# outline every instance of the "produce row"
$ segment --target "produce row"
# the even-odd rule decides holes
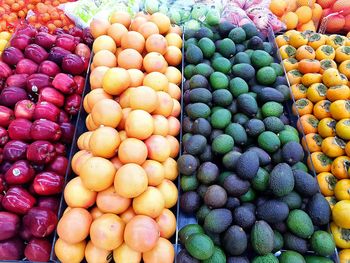
[[[176,212],[175,208],[178,198],[176,182],[178,172],[176,160],[179,150],[179,143],[177,139],[181,126],[179,118],[181,110],[180,100],[182,75],[177,66],[181,67],[182,55],[182,40],[180,28],[171,25],[168,17],[160,13],[149,15],[143,13],[137,14],[133,20],[128,13],[118,12],[112,14],[109,21],[93,20],[91,24],[91,32],[95,39],[92,48],[94,54],[90,68],[89,83],[83,101],[83,107],[78,123],[79,127],[76,140],[77,148],[71,159],[71,169],[64,192],[64,210],[57,226],[57,235],[54,248],[55,258],[62,262],[82,262],[84,258],[88,262],[108,262],[113,258],[114,262],[174,262],[175,252],[171,239],[176,231]]]
[[[186,80],[184,84],[184,116],[182,124],[182,153],[178,160],[181,190],[179,202],[180,210],[179,224],[180,228],[178,235],[182,249],[177,256],[177,262],[334,262],[335,244],[331,234],[326,231],[331,217],[331,210],[329,204],[319,191],[317,181],[304,163],[305,154],[296,129],[289,125],[289,118],[286,101],[290,100],[289,88],[282,67],[277,59],[276,48],[259,33],[254,25],[250,24],[236,27],[229,23],[221,23],[218,28],[209,29],[204,27],[197,31],[185,31],[185,59],[184,76]]]
[[[82,30],[75,29],[76,35],[71,35],[66,31],[62,30],[52,34],[47,33],[48,29],[43,26],[40,31],[29,25],[19,27],[10,40],[10,46],[2,51],[0,66],[1,84],[0,105],[1,119],[1,174],[0,181],[1,198],[0,259],[17,260],[24,258],[34,261],[48,261],[50,257],[52,237],[57,225],[57,213],[59,205],[60,195],[63,189],[68,162],[67,155],[69,151],[75,128],[74,124],[76,115],[80,107],[81,97],[85,83],[85,74],[90,60],[90,49],[84,42]],[[7,41],[10,35],[5,34]]]
[[[303,147],[308,148],[311,153],[308,163],[309,167],[313,167],[316,173],[321,192],[329,202],[332,209],[332,216],[331,230],[338,248],[345,249],[340,252],[340,259],[345,260],[348,256],[350,245],[345,235],[350,226],[347,215],[349,211],[349,192],[350,136],[350,116],[349,105],[350,91],[348,82],[350,61],[349,38],[339,35],[325,35],[309,32],[288,31],[284,35],[280,35],[276,39],[281,51],[284,66],[286,70],[295,102],[293,108],[300,116],[299,131],[304,132]]]

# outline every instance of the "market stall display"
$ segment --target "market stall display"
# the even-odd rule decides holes
[[[175,262],[252,263],[316,263],[347,262],[350,254],[349,230],[350,192],[350,39],[346,35],[350,29],[350,2],[346,0],[235,0],[231,1],[107,0],[94,1],[86,0],[2,0],[0,8],[0,261],[35,262],[121,262],[170,263]],[[318,34],[316,30],[339,34],[329,35]],[[289,29],[282,36],[272,34]]]
[[[314,168],[316,173],[321,192],[330,203],[333,213],[333,220],[331,227],[336,244],[340,248],[350,248],[347,238],[341,233],[345,233],[350,226],[342,213],[349,213],[348,202],[348,190],[350,155],[349,151],[350,117],[349,106],[350,90],[348,85],[349,69],[349,39],[340,35],[324,35],[316,33],[290,31],[276,38],[283,60],[294,98],[294,111],[301,115],[298,129],[304,132],[303,147],[312,153],[308,162],[310,169]]]
[[[174,181],[178,175],[176,160],[179,150],[179,143],[177,139],[181,126],[178,118],[181,111],[180,99],[181,93],[179,86],[182,80],[181,70],[177,69],[182,60],[182,34],[174,33],[168,17],[160,12],[148,15],[140,13],[133,20],[127,12],[111,13],[109,21],[92,20],[91,33],[95,38],[92,48],[94,55],[92,60],[90,78],[90,88],[84,98],[83,107],[86,114],[86,130],[76,139],[79,151],[74,153],[71,163],[72,170],[77,177],[71,177],[64,190],[64,199],[67,207],[58,223],[57,230],[58,239],[55,244],[55,254],[61,262],[81,261],[85,258],[89,262],[107,262],[111,253],[115,262],[156,262],[170,263],[174,261],[175,251],[172,243],[168,240],[176,233],[176,217],[171,209],[176,205],[178,198],[178,190]]]

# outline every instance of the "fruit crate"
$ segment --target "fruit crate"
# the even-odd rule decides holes
[[[187,214],[181,211],[180,206],[180,199],[182,192],[180,187],[180,183],[178,183],[179,195],[177,212],[176,251],[176,255],[182,250],[182,246],[179,242],[178,231],[183,227],[189,224],[196,224],[197,222],[196,216],[193,214]],[[284,115],[289,119],[289,124],[295,128],[297,128],[297,123],[300,116],[293,114],[292,110],[292,106],[295,101],[293,96],[291,94],[291,99],[283,103],[284,109]],[[278,63],[282,63],[281,55],[277,46],[273,30],[270,27],[268,31],[267,39],[272,45],[273,51],[274,62]],[[335,249],[334,254],[330,257],[335,263],[339,263],[338,249]],[[179,157],[183,154],[182,128],[181,126],[180,139],[180,150]],[[284,72],[285,84],[290,88],[291,86],[288,80],[285,69],[283,68]],[[305,164],[307,159],[310,155],[310,151],[307,149],[305,152],[304,162]],[[254,252],[248,249],[245,255],[249,258],[251,258]],[[311,163],[313,169],[309,169],[309,173],[315,177],[316,175],[313,168],[313,164]],[[279,256],[285,250],[281,250],[277,252],[274,255]],[[181,115],[181,125],[183,122],[184,112],[182,110]],[[183,55],[182,68],[182,72],[184,72],[184,66],[185,64]],[[310,251],[305,254],[308,255],[314,255],[314,252]],[[182,109],[184,108],[183,95],[181,101]],[[304,135],[303,131],[299,136],[300,140]],[[180,182],[181,173],[177,181]],[[329,230],[329,225],[324,230]],[[183,80],[182,89],[184,85],[184,77]],[[184,55],[184,46],[182,51]],[[182,96],[183,94],[183,89],[182,90]]]

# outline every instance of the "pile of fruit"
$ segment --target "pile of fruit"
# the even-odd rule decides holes
[[[180,183],[182,192],[180,199],[180,208],[183,213],[195,214],[198,224],[185,225],[179,232],[179,239],[183,247],[177,258],[178,262],[213,262],[217,263],[234,262],[284,262],[334,262],[329,258],[335,251],[335,245],[331,235],[325,231],[330,220],[331,210],[328,203],[319,191],[317,182],[303,163],[304,151],[299,141],[298,131],[288,124],[288,119],[284,112],[283,102],[290,99],[289,89],[281,65],[274,63],[274,51],[272,45],[260,37],[255,26],[250,23],[237,28],[226,22],[220,24],[216,33],[204,27],[197,31],[185,31],[185,77],[184,90],[183,153],[178,160],[178,166],[181,177]],[[316,254],[306,254],[313,250]],[[278,255],[274,253],[283,250]]]
[[[291,31],[277,37],[277,43],[280,47],[280,51],[291,86],[294,99],[294,112],[300,116],[298,127],[300,132],[305,134],[302,145],[311,152],[311,157],[308,161],[309,169],[314,169],[317,174],[317,179],[322,193],[330,203],[333,211],[333,222],[331,228],[338,248],[350,248],[350,243],[343,233],[350,230],[350,223],[346,215],[350,210],[350,198],[349,194],[350,184],[349,176],[350,156],[350,91],[348,79],[350,75],[350,54],[349,39],[343,36],[337,35],[328,36],[315,33]]]
[[[331,33],[346,32],[346,33],[350,31],[350,2],[347,0],[279,0],[272,0],[270,6],[271,11],[280,18],[280,20],[286,24],[288,30],[295,29],[299,31],[312,30],[313,32],[317,30],[322,18],[327,16],[330,14],[336,14],[329,17],[327,25],[326,32]]]
[[[73,116],[77,114],[82,100],[81,96],[85,83],[84,75],[87,69],[90,55],[90,50],[81,37],[74,37],[63,31],[58,35],[54,35],[44,32],[38,32],[33,26],[25,26],[16,31],[12,39],[9,47],[2,52],[0,67],[1,88],[0,99],[0,193],[0,226],[0,260],[21,260],[23,256],[32,261],[48,261],[51,250],[50,239],[58,221],[57,217],[60,195],[63,189],[68,161],[66,157],[74,132],[75,128],[71,121]]]
[[[62,10],[58,9],[58,7],[60,4],[68,2],[68,0],[47,0],[43,2],[39,0],[4,0],[1,5],[0,10],[0,31],[5,30],[13,29],[19,24],[21,20],[27,19],[28,22],[37,28],[45,25],[51,33],[57,28],[61,28],[67,30],[75,26],[73,22],[66,16]]]
[[[178,27],[171,26],[169,18],[160,12],[149,15],[140,13],[132,20],[128,13],[116,12],[111,15],[109,21],[92,20],[91,31],[95,39],[93,45],[94,56],[92,61],[90,79],[91,91],[85,96],[83,104],[86,114],[86,131],[79,136],[77,143],[79,150],[72,158],[71,166],[75,176],[68,183],[64,191],[64,200],[68,206],[58,224],[57,229],[58,238],[55,244],[55,253],[60,262],[80,262],[85,258],[87,262],[109,262],[112,253],[115,262],[152,262],[173,263],[175,255],[173,244],[169,240],[176,231],[176,217],[170,209],[176,205],[178,197],[177,187],[172,181],[176,180],[178,173],[176,160],[179,150],[179,143],[176,137],[180,131],[180,123],[178,119],[181,109],[180,103],[181,93],[179,86],[182,80],[181,72],[176,68],[182,62],[182,37]]]

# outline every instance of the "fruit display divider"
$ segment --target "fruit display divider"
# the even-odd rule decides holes
[[[93,53],[91,53],[88,70],[87,71],[85,81],[84,90],[82,95],[82,99],[78,113],[75,117],[75,130],[74,134],[73,139],[70,146],[68,156],[67,155],[68,161],[68,165],[65,177],[64,188],[69,181],[75,177],[74,173],[71,166],[71,161],[75,153],[79,150],[77,146],[77,141],[80,135],[87,130],[85,124],[85,119],[87,115],[83,107],[83,99],[90,90],[90,84],[89,79],[91,70],[91,66],[93,55]],[[56,256],[54,250],[54,246],[58,237],[56,228],[55,230],[53,238],[51,251],[50,258],[50,262],[55,262],[59,263],[60,262]],[[62,192],[58,212],[58,221],[61,218],[63,213],[67,206],[64,200],[63,190]],[[24,261],[27,262],[29,261]]]
[[[178,181],[179,198],[177,205],[177,220],[176,243],[176,255],[182,250],[182,246],[179,242],[178,235],[178,231],[183,227],[189,224],[194,224],[198,223],[195,214],[186,214],[181,211],[179,202],[182,194],[182,191],[180,187],[180,180],[181,174],[179,174]],[[284,113],[289,120],[289,124],[295,128],[297,128],[297,123],[300,117],[298,113],[295,116],[292,111],[292,106],[295,101],[291,91],[291,86],[289,82],[287,77],[287,73],[283,66],[284,74],[285,79],[286,77],[287,84],[290,90],[291,99],[283,103]],[[274,62],[281,64],[282,63],[282,59],[275,39],[276,37],[272,29],[269,28],[267,37],[269,42],[273,45],[273,52]],[[182,89],[181,106],[182,104],[181,119],[180,144],[180,151],[179,155],[180,157],[183,153],[182,130],[182,126],[184,114],[183,108],[184,110],[183,93],[184,78],[183,76],[181,91]],[[336,263],[340,263],[337,247],[334,253],[330,258]],[[304,163],[306,163],[307,158],[311,155],[309,149],[303,151],[305,151]],[[313,165],[311,161],[312,169],[309,169],[309,173],[314,177],[316,177]],[[182,61],[182,72],[184,72],[185,63],[184,60],[184,55]],[[300,141],[303,136],[305,136],[304,132],[300,133],[299,131],[299,135]],[[280,255],[284,251],[283,249],[275,253],[275,255]],[[253,256],[249,250],[246,254],[249,258]],[[311,251],[308,251],[307,254],[314,255],[315,253]],[[323,230],[330,230],[329,225]],[[183,45],[182,49],[182,53],[185,54]]]
[[[296,101],[291,89],[291,85],[287,76],[287,72],[285,68],[282,64],[282,58],[277,45],[275,33],[271,30],[270,30],[268,35],[269,41],[273,44],[274,48],[277,61],[279,63],[282,65],[284,73],[288,86],[290,90],[290,99],[289,101],[285,103],[287,111],[288,111],[288,117],[292,126],[296,128],[297,127],[297,123],[300,118],[300,116],[298,112],[297,111],[295,115],[292,111],[292,106]],[[335,248],[335,251],[331,258],[334,262],[339,263],[340,261],[339,257],[338,250],[339,249]],[[316,178],[316,174],[312,160],[310,159],[311,166],[312,169],[309,168],[309,173]],[[311,154],[309,150],[308,146],[306,143],[307,150],[304,150],[306,154],[304,159],[304,163],[306,163],[307,157],[309,157]],[[302,139],[305,135],[304,131],[299,131],[298,129],[300,139]],[[330,226],[329,223],[326,230],[331,233],[330,230]],[[284,34],[286,32],[280,32],[278,35]],[[312,253],[314,252],[309,252]]]

